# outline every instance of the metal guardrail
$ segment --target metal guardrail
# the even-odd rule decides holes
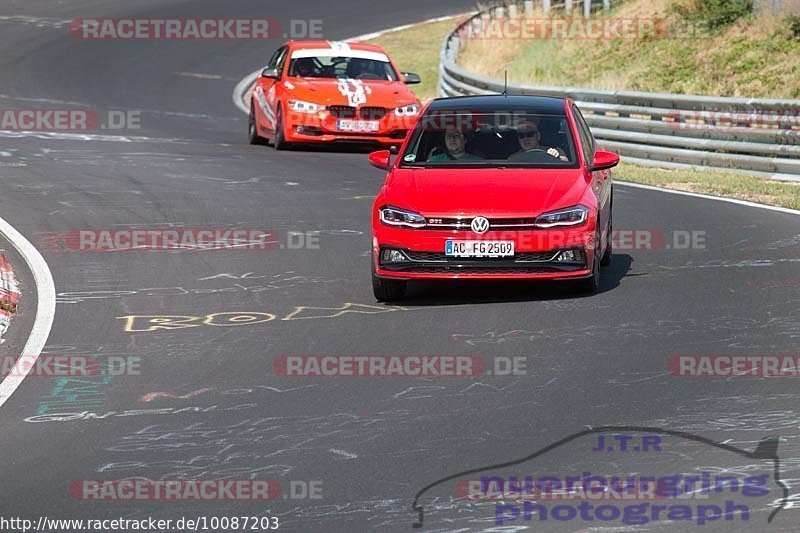
[[[703,168],[747,173],[758,177],[790,181],[800,181],[800,100],[755,99],[587,89],[583,88],[522,85],[509,83],[508,88],[510,94],[530,94],[572,98],[581,109],[600,146],[618,152],[632,163],[669,168]],[[444,97],[502,93],[504,82],[468,71],[456,65],[463,35],[469,38],[471,30],[497,13],[499,7],[493,7],[476,14],[461,24],[443,40],[440,55],[438,95]],[[523,12],[521,6],[499,8],[501,14]]]

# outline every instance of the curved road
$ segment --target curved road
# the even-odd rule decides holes
[[[278,516],[288,531],[410,531],[414,496],[425,485],[460,471],[515,459],[589,426],[632,425],[687,431],[752,451],[763,436],[779,435],[782,478],[800,480],[800,417],[796,379],[690,379],[668,375],[664,363],[670,355],[797,354],[800,349],[800,228],[796,215],[618,185],[615,191],[615,228],[656,232],[674,246],[617,251],[598,295],[578,298],[552,286],[459,284],[417,287],[403,306],[385,306],[374,302],[369,285],[370,205],[383,179],[360,152],[281,152],[245,144],[246,118],[231,102],[231,87],[269,57],[279,41],[80,41],[71,37],[64,22],[79,17],[178,17],[322,19],[325,38],[336,39],[469,9],[473,3],[460,0],[387,2],[298,0],[291,2],[176,0],[46,2],[39,0],[6,0],[0,8],[0,107],[141,111],[142,129],[80,136],[0,133],[2,216],[40,248],[52,271],[59,300],[45,353],[141,358],[141,374],[66,380],[30,376],[0,410],[3,460],[2,515],[32,518],[176,518],[182,516]],[[182,227],[271,229],[286,246],[289,232],[318,232],[319,246],[265,251],[77,253],[47,246],[49,234],[71,230]],[[439,379],[355,378],[289,378],[273,375],[272,362],[281,355],[469,355],[487,358],[526,357],[526,375]],[[77,479],[241,479],[321,482],[323,498],[264,502],[80,501],[68,489]],[[439,532],[491,529],[495,511],[453,503],[447,490],[427,502],[425,527]],[[573,467],[582,471],[631,470],[585,450],[553,454],[535,467],[537,474]],[[20,350],[32,319],[35,289],[20,257],[12,257],[23,281],[23,308],[3,349],[6,355]],[[145,331],[151,316],[205,317],[217,313],[253,314],[251,323],[230,323],[221,314],[184,328]],[[713,451],[662,457],[674,472],[714,465]],[[760,530],[770,502],[744,522],[712,522],[706,528]],[[789,505],[769,527],[789,531],[800,515]],[[675,233],[697,232],[704,240],[691,249],[675,249]],[[553,530],[579,530],[587,524],[550,521]],[[653,521],[650,529],[675,529],[675,524]],[[521,519],[512,525],[538,528]]]

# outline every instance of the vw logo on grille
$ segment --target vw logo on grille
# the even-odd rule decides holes
[[[478,234],[482,234],[486,233],[489,229],[490,224],[488,219],[481,216],[479,216],[474,218],[471,222],[471,228],[474,233]]]

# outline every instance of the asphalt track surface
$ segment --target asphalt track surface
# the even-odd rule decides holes
[[[800,233],[795,215],[617,185],[614,221],[617,229],[704,232],[705,249],[622,250],[615,254],[597,296],[579,298],[557,287],[513,284],[417,285],[400,307],[375,303],[369,282],[370,206],[383,178],[362,153],[335,151],[280,152],[246,144],[246,117],[230,102],[232,86],[265,61],[279,42],[78,41],[70,36],[63,22],[80,17],[275,17],[279,19],[323,19],[325,38],[337,39],[472,8],[464,1],[347,2],[85,1],[6,0],[0,8],[0,108],[85,108],[141,111],[142,129],[78,138],[0,133],[1,215],[40,248],[52,271],[59,297],[46,353],[141,357],[141,373],[75,384],[31,375],[0,410],[2,473],[0,515],[30,518],[177,518],[181,516],[277,516],[287,531],[408,531],[418,515],[410,508],[417,492],[430,483],[465,470],[515,460],[590,426],[643,426],[688,432],[752,451],[764,436],[780,436],[781,477],[796,487],[800,479],[800,419],[796,378],[683,379],[666,374],[665,358],[679,354],[797,354],[800,347]],[[272,228],[285,244],[288,231],[319,231],[319,249],[277,249],[270,251],[67,253],[45,247],[47,233],[84,228],[175,227]],[[527,375],[469,378],[288,378],[272,375],[272,361],[279,355],[463,355],[528,358]],[[322,499],[263,502],[79,501],[67,489],[75,479],[151,478],[262,479],[322,481]],[[524,473],[646,471],[647,463],[675,473],[714,467],[742,473],[764,469],[764,461],[726,455],[710,446],[685,447],[684,452],[654,456],[596,453],[566,446],[543,456]],[[423,493],[426,531],[473,531],[493,528],[494,505],[472,507],[452,500],[453,488]],[[229,312],[274,314],[274,321],[128,333],[123,317],[135,315],[204,315]],[[790,502],[767,527],[766,517],[778,500],[773,496],[745,520],[706,523],[707,530],[796,530],[800,515]],[[20,350],[32,319],[35,288],[19,256],[15,260],[23,286],[23,308],[2,351]],[[607,525],[577,520],[541,523],[519,519],[511,527],[572,531]],[[687,522],[647,524],[647,530],[687,530]]]

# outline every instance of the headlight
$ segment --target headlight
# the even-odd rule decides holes
[[[289,100],[288,104],[290,109],[293,111],[301,113],[313,113],[324,110],[326,106],[322,105],[298,100]]]
[[[587,219],[589,210],[585,206],[579,205],[577,206],[568,208],[543,214],[537,218],[535,225],[541,228],[548,228],[562,226],[575,226],[583,224]]]
[[[395,109],[395,114],[398,116],[415,116],[420,113],[421,107],[419,104],[413,103],[415,104],[410,104],[405,106],[399,107]]]
[[[385,206],[379,210],[381,222],[388,225],[395,226],[402,226],[414,228],[423,228],[426,224],[426,219],[421,215],[417,213],[389,206]]]

